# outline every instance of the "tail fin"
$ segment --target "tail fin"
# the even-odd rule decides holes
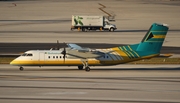
[[[140,42],[136,50],[137,51],[147,51],[159,53],[161,49],[163,43],[165,39],[165,37],[167,33],[168,29],[168,25],[166,24],[161,24],[153,23],[149,30],[144,37],[141,42],[141,44]]]

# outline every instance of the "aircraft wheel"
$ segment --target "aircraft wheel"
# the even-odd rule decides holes
[[[90,71],[90,67],[86,67],[85,69],[88,73]]]
[[[22,71],[25,69],[22,67],[20,67],[19,70]]]
[[[79,71],[80,70],[83,70],[83,66],[78,66]]]

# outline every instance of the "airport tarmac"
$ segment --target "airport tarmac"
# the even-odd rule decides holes
[[[62,47],[67,47],[67,45],[63,43],[57,43],[59,44],[55,43],[0,43],[0,55],[8,55],[13,54],[20,55],[20,54],[29,50],[49,50],[53,48],[53,49],[57,49],[57,47],[64,48]],[[76,43],[82,47],[86,47],[94,49],[95,47],[95,49],[99,48],[103,49],[101,48],[108,48],[120,46],[124,46],[126,44],[113,44],[97,43]],[[160,52],[162,54],[171,54],[175,55],[175,54],[179,55],[180,53],[180,47],[163,46]],[[12,50],[13,48],[13,52]]]
[[[46,103],[52,102],[55,103],[85,103],[114,103],[112,102],[123,103],[180,103],[180,69],[179,65],[123,65],[96,67],[90,67],[93,69],[89,72],[85,72],[84,70],[78,70],[77,67],[41,67],[43,68],[35,67],[25,67],[25,71],[19,71],[17,66],[4,65],[0,65],[0,102],[2,103],[6,102],[7,103],[33,103],[31,102]]]
[[[164,23],[168,24],[170,28],[167,36],[165,41],[163,45],[168,46],[178,47],[180,43],[180,34],[180,22],[178,22],[180,17],[180,1],[162,0],[138,0],[134,1],[130,0],[119,0],[121,1],[113,0],[100,0],[96,1],[70,0],[66,1],[62,0],[59,1],[55,0],[45,0],[27,1],[29,0],[22,1],[20,0],[18,1],[0,2],[0,42],[3,43],[53,43],[59,40],[59,42],[74,43],[93,43],[98,43],[121,44],[132,44],[139,43],[142,39],[151,25],[151,24],[155,22],[160,23]],[[98,3],[100,3],[106,6],[105,10],[108,12],[116,15],[115,18],[116,21],[111,23],[117,25],[117,30],[114,32],[93,32],[95,31],[87,32],[70,31],[71,23],[71,19],[72,15],[107,15],[98,9],[101,7]],[[16,6],[13,6],[15,2]]]
[[[50,48],[49,44],[56,43],[58,39],[60,43],[66,42],[67,43],[78,43],[92,46],[91,43],[98,44],[111,44],[115,45],[120,44],[134,44],[140,42],[148,30],[152,23],[156,22],[161,23],[165,23],[169,25],[169,31],[163,45],[170,50],[174,47],[179,50],[180,39],[180,1],[178,0],[100,0],[31,0],[12,0],[10,1],[0,2],[0,40],[1,46],[0,51],[7,51],[18,52],[17,47],[21,51],[25,49],[34,48]],[[92,71],[88,72],[77,70],[77,67],[25,67],[25,71],[19,71],[17,66],[4,65],[0,64],[0,103],[33,103],[31,102],[40,103],[85,103],[111,103],[115,102],[120,103],[180,103],[180,69],[179,65],[124,65],[96,67],[91,67]],[[116,15],[114,24],[118,27],[115,32],[104,32],[96,31],[86,32],[70,31],[71,23],[71,15],[106,15],[97,8],[102,7],[97,3],[100,3],[106,6],[105,10]],[[42,46],[41,43],[47,44]],[[10,46],[11,42],[14,46]],[[28,43],[35,43],[29,45]]]

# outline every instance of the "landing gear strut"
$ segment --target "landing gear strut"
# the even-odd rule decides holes
[[[88,65],[88,60],[81,60],[83,65],[84,65],[86,71],[89,72],[90,71],[90,67]]]
[[[20,67],[19,70],[22,71],[25,69],[22,67]]]

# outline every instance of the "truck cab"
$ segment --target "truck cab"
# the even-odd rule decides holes
[[[117,29],[116,27],[117,26],[108,22],[110,21],[106,20],[104,22],[104,28],[103,26],[104,30],[106,30],[113,31]]]

